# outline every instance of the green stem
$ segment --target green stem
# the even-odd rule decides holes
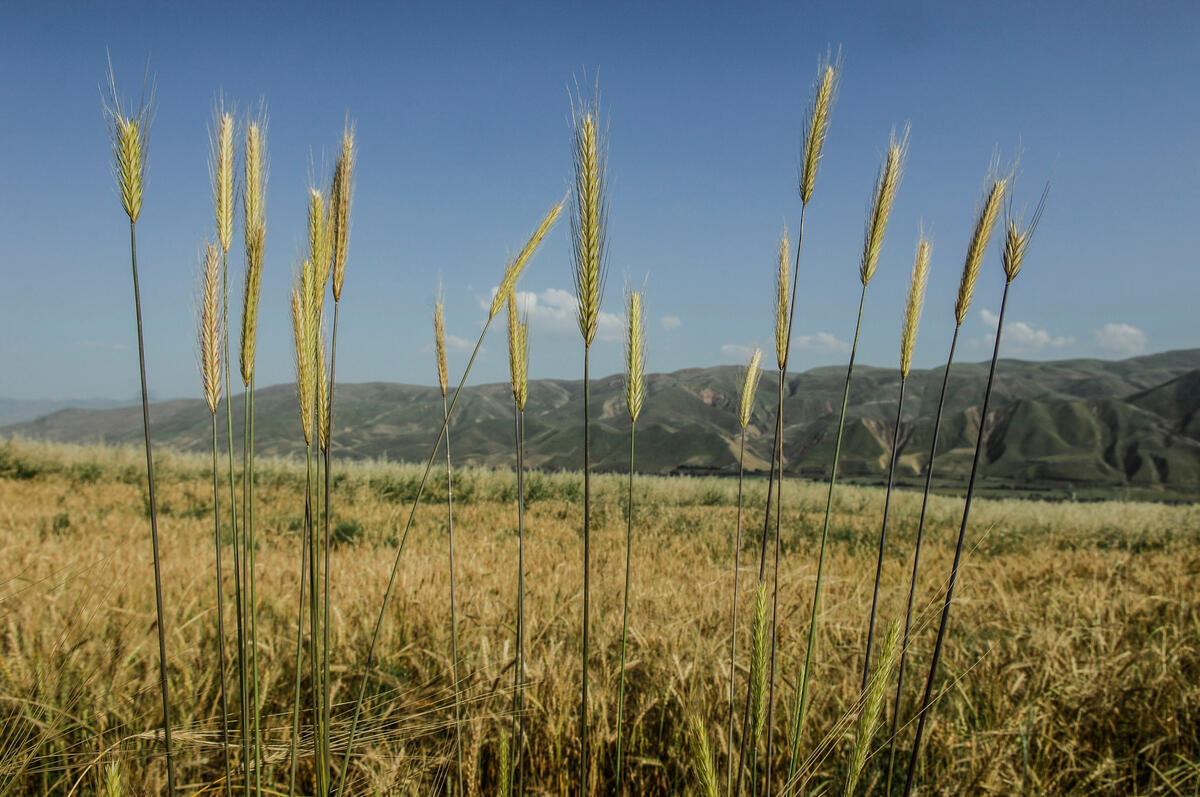
[[[157,518],[156,484],[151,442],[143,329],[136,249],[135,223],[131,219],[130,228],[131,265],[134,291],[143,423],[147,469],[149,512],[150,516],[155,588],[157,637],[159,653],[160,687],[163,711],[164,746],[166,757],[169,794],[175,795],[175,768],[172,743],[164,619],[159,542]]]
[[[902,377],[900,385],[885,499],[878,550],[877,563],[869,621],[861,690],[865,697],[870,673],[870,665],[881,575],[885,549],[890,507],[897,457],[902,414],[905,396],[906,377]]]
[[[523,711],[525,618],[524,611],[524,484],[523,480],[524,460],[524,413],[514,404],[516,411],[515,423],[517,467],[518,551],[518,572],[516,639],[516,663],[514,669],[513,726],[510,765],[511,769],[510,782],[517,785],[517,793],[521,794],[523,790],[522,759],[524,734]]]
[[[333,437],[335,376],[338,322],[340,302],[335,300],[334,320],[332,330],[330,355],[328,440],[324,453],[325,464],[324,529],[324,582],[322,631],[322,703],[323,711],[320,726],[320,735],[322,751],[322,794],[328,794],[330,781],[330,704],[331,696],[329,651],[330,597],[330,554],[331,518],[330,511],[332,487],[331,482],[331,469]]]
[[[229,506],[232,533],[235,576],[235,606],[237,617],[237,655],[241,733],[243,752],[244,795],[249,795],[248,763],[250,758],[249,736],[246,732],[246,724],[249,713],[246,685],[246,639],[244,627],[244,612],[242,546],[238,522],[236,501],[235,464],[233,449],[232,383],[230,378],[228,320],[228,252],[223,250],[222,281],[223,302],[222,317],[222,333],[224,353],[225,384],[230,387],[225,402],[230,501]]]
[[[739,454],[739,472],[736,529],[733,560],[734,564],[734,583],[731,613],[730,671],[729,690],[727,759],[727,796],[732,795],[734,770],[733,759],[735,673],[737,626],[737,615],[739,576],[739,563],[742,540],[742,515],[744,472],[744,458],[746,431],[743,426],[741,436]]]
[[[253,496],[254,471],[253,462],[254,377],[251,373],[245,395],[243,488],[244,536],[248,602],[248,615],[251,680],[251,704],[253,731],[253,763],[256,796],[261,794],[261,749],[260,710],[257,646],[256,556],[256,539],[254,535]]]
[[[890,795],[895,761],[895,747],[902,701],[906,661],[918,571],[934,464],[949,378],[960,327],[956,324],[944,373],[940,396],[934,423],[919,521],[917,529],[912,573],[908,595],[904,630],[899,660],[895,703],[889,739],[888,770],[885,794]]]
[[[410,510],[392,567],[382,603],[374,627],[361,679],[339,779],[339,785],[336,793],[338,797],[343,794],[369,673],[388,604],[393,590],[401,556],[429,475],[456,404],[489,328],[493,317],[489,317],[481,332],[450,405],[426,465]]]
[[[583,532],[584,553],[583,566],[582,677],[581,702],[581,755],[580,759],[581,775],[581,796],[585,797],[589,794],[587,786],[588,776],[588,666],[590,611],[590,401],[589,362],[590,346],[585,345],[583,394],[584,398],[584,489]]]
[[[294,797],[295,792],[297,767],[301,684],[301,670],[303,643],[303,611],[306,586],[305,577],[309,564],[308,553],[312,528],[311,498],[312,494],[312,446],[309,442],[306,452],[306,473],[304,521],[301,545],[301,564],[299,574],[299,594],[296,637],[295,669],[290,757],[289,792],[290,797]]]
[[[772,607],[770,631],[771,644],[770,649],[767,704],[765,769],[764,784],[769,793],[772,773],[773,755],[771,743],[773,732],[773,716],[777,637],[776,630],[779,590],[778,577],[781,543],[782,493],[784,473],[783,452],[783,406],[786,378],[786,361],[785,368],[780,370],[779,378],[777,436],[776,456],[778,460],[778,485],[776,491],[775,514],[776,519],[772,589]]]
[[[620,792],[623,754],[622,741],[622,721],[623,717],[627,635],[630,585],[633,515],[633,488],[636,421],[631,423],[630,453],[630,464],[628,484],[628,499],[624,595],[621,644],[621,664],[619,682],[617,725],[617,757],[616,778],[618,793]]]
[[[940,656],[948,629],[949,618],[972,501],[984,442],[988,409],[993,386],[1008,295],[1011,281],[1007,281],[1004,289],[995,338],[993,353],[979,419],[979,428],[956,547],[937,636],[921,706],[918,713],[919,718],[904,789],[906,797],[911,793],[914,784],[915,772],[924,731],[929,714]]]
[[[818,564],[803,673],[793,708],[793,725],[795,729],[791,746],[788,777],[789,783],[795,773],[799,746],[806,717],[808,684],[811,676],[824,565],[829,531],[832,502],[836,480],[851,382],[865,302],[866,285],[864,284],[861,292],[854,338],[846,377],[829,486],[818,559]]]
[[[312,695],[312,723],[314,735],[313,768],[317,794],[328,794],[326,785],[323,781],[323,752],[320,727],[322,718],[322,693],[320,685],[321,642],[320,609],[321,598],[319,576],[321,548],[319,536],[315,528],[308,535],[308,570],[310,599],[309,611],[310,684]],[[306,506],[307,522],[311,529],[311,499],[308,493],[311,488],[310,484],[306,490]]]
[[[453,502],[452,472],[450,448],[450,433],[447,425],[445,433],[446,466],[447,482],[447,524],[449,544],[450,593],[451,630],[452,634],[451,645],[455,701],[455,747],[457,770],[451,794],[457,789],[460,794],[464,793],[462,786],[463,769],[461,729],[461,683],[459,671],[458,634],[456,604],[456,583],[454,551]],[[443,402],[444,423],[448,422],[449,414],[445,393],[442,394]]]
[[[224,789],[227,796],[231,795],[231,776],[229,755],[228,706],[226,690],[226,655],[224,622],[222,545],[220,535],[219,492],[219,475],[217,429],[217,420],[215,409],[212,414],[213,509],[214,519],[214,537],[216,580],[216,597],[217,605],[222,725],[222,746],[224,769]]]

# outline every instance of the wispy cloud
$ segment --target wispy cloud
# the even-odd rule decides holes
[[[670,315],[666,315],[661,318],[661,325],[664,330],[671,331],[678,329],[682,324],[681,319],[676,316]]]
[[[1017,353],[1038,351],[1050,348],[1059,348],[1071,345],[1076,341],[1073,337],[1056,335],[1043,328],[1039,328],[1022,321],[1011,321],[1004,326],[1002,346],[1006,351]],[[981,308],[980,317],[987,326],[994,328],[999,320],[997,314],[985,308]],[[994,330],[983,337],[973,339],[972,343],[978,346],[990,346],[994,344],[995,336]]]
[[[851,350],[850,343],[839,339],[831,333],[825,332],[818,332],[811,335],[802,335],[793,337],[791,343],[791,350],[826,352],[842,352]]]
[[[1098,329],[1092,331],[1098,347],[1105,352],[1121,356],[1132,356],[1144,353],[1148,343],[1148,335],[1140,329],[1127,323],[1109,323]]]
[[[748,361],[753,354],[755,347],[742,344],[727,343],[722,345],[720,349],[721,354],[727,357],[736,359],[740,364]]]

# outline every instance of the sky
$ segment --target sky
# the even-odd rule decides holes
[[[844,70],[824,157],[804,226],[792,368],[845,363],[853,335],[865,210],[891,130],[911,124],[910,151],[876,275],[867,292],[859,362],[895,367],[907,283],[919,228],[933,235],[931,278],[914,367],[944,363],[965,249],[990,162],[1020,160],[1014,206],[1032,206],[1048,178],[1054,183],[1042,224],[1010,298],[1002,353],[1022,358],[1123,357],[1198,345],[1195,299],[1200,295],[1200,6],[1189,3],[615,3],[42,3],[6,4],[0,35],[0,271],[0,397],[69,399],[137,396],[137,358],[126,222],[114,186],[100,93],[110,55],[121,91],[136,101],[148,63],[156,88],[148,181],[137,233],[150,388],[156,398],[199,396],[194,312],[201,246],[214,234],[207,163],[212,108],[219,95],[242,114],[262,110],[269,120],[268,229],[257,362],[259,386],[293,379],[287,290],[305,244],[304,211],[310,173],[324,180],[347,117],[356,125],[359,146],[349,258],[341,309],[337,362],[339,381],[435,382],[430,313],[440,284],[444,292],[452,379],[460,375],[506,261],[570,184],[571,93],[597,85],[609,124],[610,256],[592,374],[622,370],[623,288],[646,286],[649,371],[741,363],[756,344],[771,357],[777,238],[799,222],[796,172],[804,117],[821,56],[840,49]],[[519,287],[530,313],[531,377],[580,378],[582,343],[574,318],[568,224],[560,222],[527,270]],[[998,248],[992,247],[964,330],[961,359],[987,359],[1003,282]],[[503,323],[490,331],[470,382],[503,381],[507,370]]]

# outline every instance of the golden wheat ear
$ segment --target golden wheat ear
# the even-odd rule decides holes
[[[218,244],[226,256],[232,247],[234,206],[234,145],[235,119],[232,113],[224,109],[222,100],[218,100],[214,113],[214,120],[210,133],[210,154],[209,167]]]
[[[1030,221],[1026,225],[1013,211],[1010,197],[1006,217],[1006,238],[1002,261],[1007,280],[1010,284],[1019,273],[1027,252],[1030,241],[1039,224],[1050,189],[1050,183],[1047,181]]]
[[[247,123],[244,146],[244,183],[243,198],[246,269],[244,286],[241,337],[240,367],[244,385],[248,387],[254,375],[258,316],[265,242],[265,188],[267,176],[266,155],[266,122],[260,118]]]
[[[220,249],[217,244],[210,243],[205,246],[203,259],[204,263],[199,332],[200,365],[205,401],[211,413],[216,413],[221,391],[220,349],[221,339],[221,315],[220,294],[221,274]]]
[[[909,129],[906,124],[899,137],[892,131],[886,156],[877,177],[870,210],[868,214],[863,254],[860,266],[860,278],[864,287],[870,282],[876,270],[887,226],[894,204],[895,198],[903,173],[908,147]]]
[[[509,295],[515,288],[518,278],[558,218],[566,201],[565,197],[547,213],[517,256],[506,265],[505,273],[490,306],[489,319],[494,318],[501,308]]]
[[[646,334],[644,312],[644,291],[631,291],[627,292],[627,326],[625,338],[626,370],[625,387],[627,406],[632,421],[636,424],[645,400],[645,340]]]
[[[835,56],[826,55],[820,65],[812,99],[806,114],[803,151],[800,169],[799,186],[802,203],[806,205],[811,200],[824,145],[826,140],[841,74],[842,61],[840,52]]]
[[[148,72],[142,95],[136,108],[125,108],[117,88],[114,70],[110,58],[109,62],[107,96],[102,95],[105,115],[111,141],[114,174],[123,208],[132,223],[136,223],[140,215],[146,178],[149,136],[153,113],[154,87]]]
[[[342,139],[341,149],[335,168],[331,196],[333,221],[332,234],[332,268],[334,302],[340,301],[344,280],[348,249],[353,181],[353,172],[356,156],[355,125],[347,120]]]
[[[573,275],[578,303],[578,323],[586,346],[590,347],[596,332],[606,273],[608,204],[607,193],[607,135],[602,121],[597,89],[592,99],[586,102],[577,93],[572,105],[573,136],[572,145],[574,176],[571,211],[571,224]]]
[[[778,272],[776,286],[775,340],[777,356],[777,363],[780,370],[785,369],[788,357],[789,339],[789,252],[790,246],[788,232],[786,226],[779,242],[778,261]]]
[[[919,235],[914,264],[907,296],[905,316],[901,345],[901,379],[907,379],[910,371],[917,333],[925,295],[932,245],[922,229]]]
[[[435,301],[434,318],[435,348],[439,386],[444,399],[447,394],[448,373],[447,368],[444,323],[444,303],[439,289],[439,298]]]
[[[1008,176],[995,177],[996,168],[993,164],[968,247],[955,306],[956,323],[961,325],[964,321],[972,301],[983,259],[1001,211],[1008,188]]]
[[[307,444],[311,444],[313,430],[315,349],[310,333],[309,313],[304,301],[303,271],[310,267],[304,263],[291,294],[291,309],[297,378],[298,401],[302,430]]]
[[[750,420],[755,395],[760,375],[760,362],[762,355],[761,349],[756,348],[747,367],[741,393],[739,411],[739,420],[741,428],[745,430]]]

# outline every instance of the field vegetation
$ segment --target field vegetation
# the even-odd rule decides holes
[[[924,793],[1192,794],[1200,777],[1200,507],[1184,505],[975,500],[973,533],[956,595],[956,625],[944,654],[944,694],[929,727],[921,774]],[[0,595],[0,782],[16,778],[16,793],[102,793],[107,778],[119,777],[130,794],[156,793],[166,786],[155,730],[159,717],[152,577],[146,535],[145,463],[138,449],[12,443],[0,446],[0,539],[6,562]],[[697,789],[687,732],[689,715],[703,717],[720,768],[728,686],[728,601],[736,508],[735,479],[640,477],[633,479],[640,546],[653,554],[634,559],[626,681],[626,788],[630,794],[687,794]],[[409,536],[360,732],[364,744],[349,776],[350,793],[432,794],[452,769],[454,734],[443,484],[430,483]],[[581,475],[533,472],[526,475],[526,790],[537,795],[569,793],[578,767]],[[463,682],[465,793],[495,794],[501,739],[510,729],[517,545],[516,474],[495,468],[454,471],[460,674]],[[164,588],[181,789],[212,792],[222,777],[217,656],[212,588],[211,462],[202,455],[158,457]],[[840,790],[849,764],[884,490],[844,485],[835,495],[810,731],[813,740],[802,766],[807,791]],[[376,612],[420,466],[347,462],[334,476],[344,508],[333,530],[332,747],[344,740],[368,628],[356,620]],[[262,709],[271,788],[286,785],[294,661],[296,555],[302,532],[303,461],[271,459],[257,467]],[[596,474],[593,478],[595,644],[592,767],[598,794],[613,789],[624,566],[626,477]],[[826,486],[790,479],[783,523],[799,532],[784,539],[781,565],[779,661],[789,695],[808,640],[794,617],[808,611]],[[932,497],[910,658],[927,661],[961,510],[961,498]],[[902,615],[906,583],[921,494],[902,490],[892,496],[891,547],[882,572],[880,617]],[[879,792],[887,740],[882,731],[873,744],[859,787]],[[746,522],[761,522],[767,483],[759,478],[745,485]],[[740,606],[741,651],[747,651],[753,599]],[[758,545],[748,539],[744,564]]]

